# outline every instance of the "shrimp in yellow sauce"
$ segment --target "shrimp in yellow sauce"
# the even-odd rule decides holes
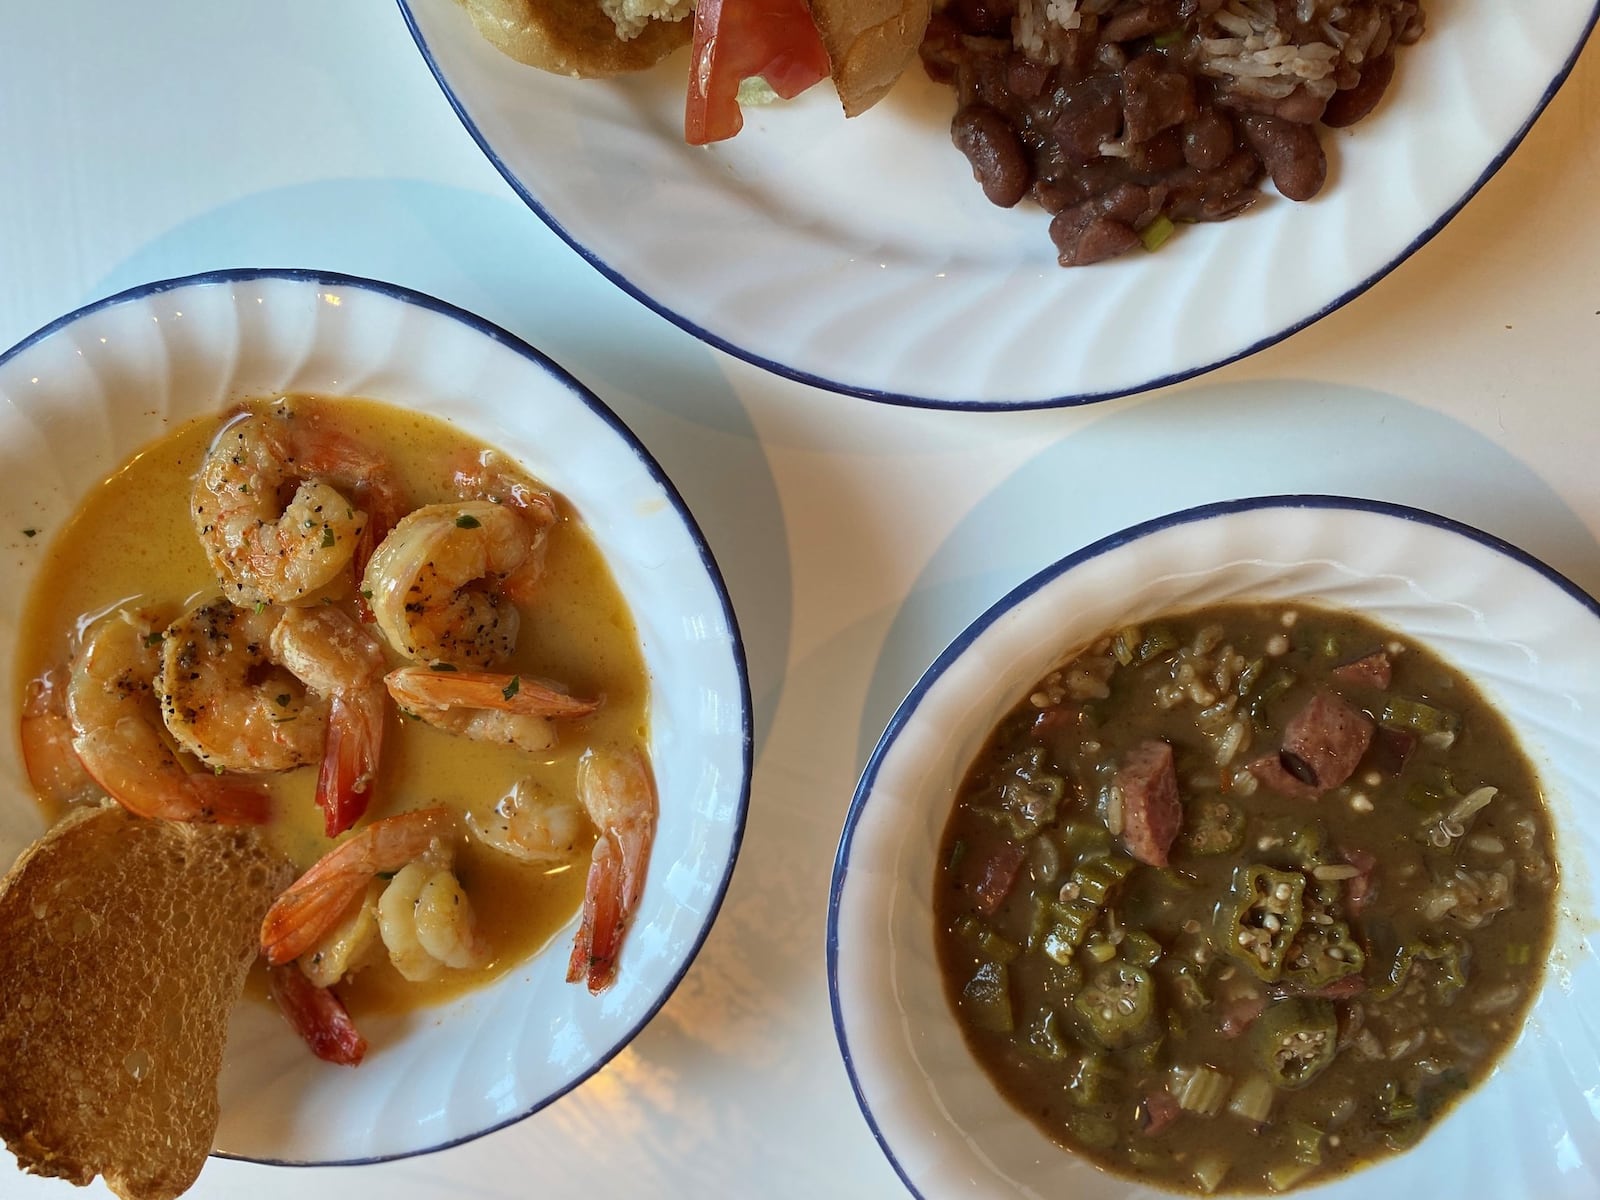
[[[405,504],[386,460],[359,441],[331,428],[320,414],[279,406],[265,411],[245,410],[219,430],[194,480],[189,506],[200,542],[229,599],[242,604],[268,603],[294,605],[311,603],[353,563],[358,575],[378,540],[399,516]]]
[[[443,998],[493,977],[539,949],[578,916],[568,975],[598,992],[613,979],[617,951],[643,887],[657,811],[646,757],[648,681],[631,620],[600,555],[563,500],[496,451],[472,444],[440,421],[364,402],[283,397],[244,406],[209,427],[196,422],[110,478],[61,537],[30,606],[23,644],[21,738],[29,776],[50,813],[110,798],[151,819],[267,822],[267,836],[303,869],[263,921],[261,947],[270,995],[317,1055],[355,1065],[368,1050],[351,1017]]]
[[[229,823],[260,823],[267,818],[266,794],[252,784],[208,773],[190,772],[162,738],[155,692],[162,628],[145,612],[119,608],[95,621],[86,632],[82,647],[73,660],[66,705],[74,731],[73,748],[86,772],[110,797],[141,816],[171,820],[208,820]]]

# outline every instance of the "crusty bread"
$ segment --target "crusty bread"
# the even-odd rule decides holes
[[[931,17],[931,0],[809,0],[813,17],[830,60],[833,78],[847,117],[854,117],[872,106],[888,92],[915,58]]]
[[[196,1179],[210,1150],[218,1121],[217,1084],[230,1012],[241,995],[263,914],[293,873],[253,829],[153,822],[112,807],[73,812],[25,852],[0,884],[0,1135],[25,1169],[86,1185],[97,1173],[125,1200],[167,1200],[180,1194]]]
[[[605,77],[648,68],[691,39],[692,21],[651,21],[638,37],[624,42],[597,0],[460,0],[485,38],[512,58],[547,71],[580,77]],[[931,0],[807,0],[830,61],[832,76],[847,117],[859,115],[884,96],[913,61],[931,16]]]
[[[461,0],[481,35],[508,56],[552,73],[582,77],[607,77],[648,68],[691,39],[692,21],[653,21],[636,37],[625,42],[617,37],[614,23],[597,0]]]

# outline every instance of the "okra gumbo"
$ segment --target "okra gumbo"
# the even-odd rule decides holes
[[[949,997],[971,1048],[1004,1095],[1049,1135],[1106,1168],[1185,1191],[1284,1190],[1408,1147],[1488,1070],[1514,1037],[1537,988],[1552,936],[1557,869],[1538,780],[1506,724],[1466,679],[1428,650],[1362,618],[1301,605],[1222,605],[1111,633],[1041,681],[992,733],[966,776],[944,834],[935,892],[936,940]]]

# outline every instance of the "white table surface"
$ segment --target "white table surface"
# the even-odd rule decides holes
[[[1012,585],[1089,540],[1160,512],[1220,498],[1290,491],[1337,492],[1420,504],[1517,542],[1592,592],[1600,592],[1600,221],[1600,59],[1593,47],[1509,163],[1438,237],[1365,295],[1307,330],[1245,361],[1164,391],[1074,410],[978,415],[879,406],[786,382],[705,347],[608,284],[524,207],[465,134],[420,58],[392,0],[144,0],[0,0],[0,348],[84,303],[145,281],[223,267],[316,267],[384,279],[434,294],[509,328],[560,362],[620,413],[677,482],[722,566],[744,632],[756,709],[755,785],[743,853],[718,923],[677,993],[629,1049],[577,1092],[513,1127],[445,1153],[368,1168],[287,1171],[212,1159],[190,1195],[199,1198],[469,1197],[892,1196],[904,1194],[859,1114],[835,1047],[822,957],[827,885],[839,831],[858,773],[899,699],[953,635]],[[66,1184],[24,1177],[0,1154],[0,1197],[40,1200],[76,1195]]]

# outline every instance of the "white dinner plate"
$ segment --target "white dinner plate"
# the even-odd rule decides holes
[[[1044,211],[1028,205],[1004,211],[987,203],[948,133],[955,99],[914,64],[884,103],[846,123],[827,84],[788,104],[747,111],[745,131],[730,142],[694,149],[681,141],[686,51],[642,75],[607,82],[554,77],[506,58],[480,37],[457,0],[398,0],[419,47],[472,137],[534,211],[612,281],[689,332],[748,361],[802,382],[891,403],[979,409],[1082,404],[1181,380],[1270,345],[1356,297],[1432,236],[1500,166],[1563,81],[1597,16],[1594,0],[1506,4],[1426,0],[1428,32],[1402,54],[1391,92],[1374,114],[1347,131],[1326,131],[1330,183],[1314,201],[1296,204],[1270,193],[1233,222],[1184,228],[1161,249],[1069,271],[1056,266]]]
[[[19,758],[16,645],[23,604],[52,540],[92,486],[176,424],[247,398],[294,392],[370,398],[431,413],[502,449],[569,500],[603,554],[634,618],[649,676],[650,754],[658,785],[660,817],[644,893],[623,948],[615,983],[598,997],[564,979],[576,919],[528,962],[447,1004],[361,1022],[372,1051],[356,1070],[316,1060],[274,1010],[245,1002],[236,1011],[220,1086],[219,1154],[285,1164],[359,1163],[441,1149],[525,1117],[590,1077],[644,1027],[680,981],[708,932],[732,874],[747,811],[752,742],[744,653],[719,570],[680,496],[648,452],[605,405],[544,356],[503,330],[430,297],[372,281],[305,271],[237,271],[155,283],[100,301],[55,322],[0,356],[0,802],[0,872],[44,828]]]
[[[863,774],[845,823],[831,886],[827,952],[836,1031],[858,1101],[881,1146],[907,1186],[922,1200],[1152,1200],[1172,1193],[1103,1172],[1050,1140],[998,1092],[968,1048],[946,997],[935,950],[933,896],[941,835],[962,779],[993,725],[1042,677],[1103,631],[1170,612],[1230,601],[1300,601],[1353,610],[1426,645],[1466,675],[1507,720],[1540,777],[1554,826],[1561,871],[1553,949],[1523,1030],[1492,1072],[1410,1150],[1293,1194],[1312,1200],[1532,1200],[1593,1200],[1600,1190],[1600,962],[1592,939],[1600,911],[1600,787],[1595,770],[1596,729],[1600,727],[1600,604],[1542,563],[1488,534],[1416,509],[1349,498],[1305,496],[1230,501],[1176,513],[1110,536],[1049,566],[988,609],[943,652],[897,710]]]

